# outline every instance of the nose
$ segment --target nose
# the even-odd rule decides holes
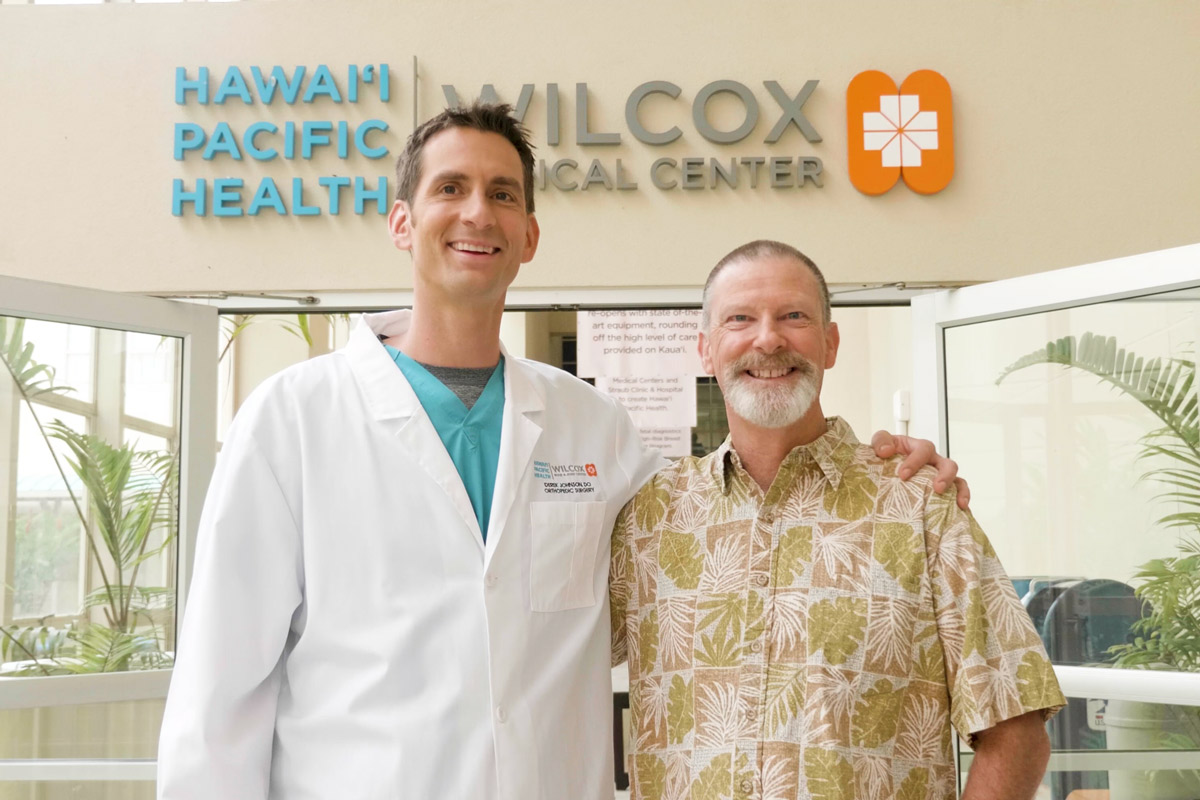
[[[472,191],[461,207],[461,217],[464,222],[477,228],[484,229],[489,227],[495,223],[496,219],[489,197],[485,191]]]
[[[777,321],[771,318],[760,319],[755,331],[754,344],[755,349],[762,353],[771,354],[776,352],[783,348],[786,342],[779,330]]]

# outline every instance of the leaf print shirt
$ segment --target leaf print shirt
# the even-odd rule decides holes
[[[765,493],[745,472],[729,440],[707,457],[682,459],[658,473],[622,510],[613,533],[611,583],[614,664],[628,658],[633,729],[632,797],[636,800],[835,800],[956,797],[951,726],[966,738],[1027,711],[1042,710],[1047,718],[1065,703],[1038,635],[986,537],[969,513],[958,509],[953,491],[938,496],[932,489],[934,469],[925,467],[906,483],[895,475],[900,458],[878,459],[840,418],[831,418],[822,438],[791,450]]]

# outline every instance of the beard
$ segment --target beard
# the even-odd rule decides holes
[[[797,352],[770,356],[748,354],[726,365],[720,383],[724,397],[733,412],[751,424],[764,428],[783,428],[800,420],[810,409],[818,397],[819,389],[816,367]],[[747,370],[787,369],[794,368],[793,374],[776,385],[758,385],[755,379],[746,374]]]

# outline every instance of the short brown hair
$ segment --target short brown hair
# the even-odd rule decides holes
[[[513,145],[522,161],[526,207],[526,212],[532,214],[534,210],[533,178],[534,156],[527,129],[512,116],[512,107],[506,104],[492,104],[477,102],[469,106],[448,108],[415,129],[408,139],[396,162],[396,200],[403,200],[411,207],[421,175],[423,149],[428,141],[438,133],[451,128],[467,128],[501,135]]]
[[[784,243],[772,240],[755,240],[738,247],[723,257],[711,270],[704,286],[702,298],[702,330],[708,331],[710,323],[711,299],[711,289],[719,273],[731,264],[767,257],[791,258],[799,262],[809,269],[817,280],[822,302],[823,324],[828,325],[831,320],[831,300],[829,291],[823,274],[813,261],[797,249]]]

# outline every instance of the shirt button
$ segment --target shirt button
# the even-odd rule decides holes
[[[753,722],[756,718],[756,711],[752,708],[747,710],[745,716],[748,721]]]
[[[474,429],[467,429],[465,433],[467,441],[471,447],[478,447],[479,435]]]
[[[757,653],[761,652],[762,648],[762,644],[761,641],[754,641],[750,647],[751,651]]]
[[[495,716],[497,721],[502,724],[506,722],[508,717],[506,710],[501,706],[497,706],[495,712]]]
[[[486,587],[491,588],[495,586],[498,582],[498,577],[492,573],[488,573],[485,577],[485,583]]]
[[[762,519],[765,523],[769,524],[773,524],[776,519],[776,512],[773,510],[765,510],[762,514]]]
[[[754,575],[754,583],[761,587],[766,587],[769,583],[769,575],[762,573]]]
[[[749,779],[743,779],[740,783],[740,788],[742,793],[748,795],[752,792],[754,787],[753,782]]]

